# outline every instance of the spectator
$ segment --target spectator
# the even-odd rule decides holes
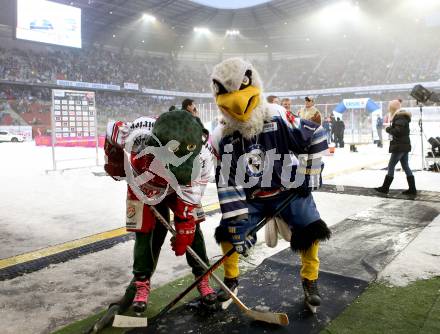
[[[336,141],[335,131],[336,127],[336,120],[334,115],[331,115],[330,118],[331,137],[331,141],[334,142]]]
[[[415,195],[417,194],[414,177],[408,163],[408,155],[411,150],[410,133],[409,123],[411,122],[411,113],[401,109],[401,104],[399,100],[394,100],[389,103],[389,112],[391,121],[391,125],[386,128],[386,132],[390,134],[392,137],[390,144],[389,151],[391,154],[389,161],[387,174],[381,187],[375,188],[378,192],[384,193],[388,193],[391,184],[394,178],[394,170],[396,165],[400,161],[402,168],[406,173],[409,189],[401,193],[407,195]]]
[[[376,120],[376,127],[379,139],[378,138],[377,146],[381,148],[383,147],[383,138],[382,134],[383,128],[383,124],[384,124],[382,116],[379,116]]]
[[[291,109],[291,99],[289,98],[283,98],[281,101],[281,105],[286,111],[286,116],[290,123],[294,124],[293,123],[296,117],[298,117],[298,115],[294,114]]]
[[[339,118],[337,118],[334,126],[335,146],[336,147],[344,148],[344,139],[345,125],[343,121]]]
[[[286,112],[291,112],[291,102],[290,98],[283,98],[281,101],[281,106],[285,108],[286,110]]]
[[[279,106],[279,101],[278,97],[273,95],[269,95],[268,97],[267,95],[267,102],[271,104],[278,104]]]
[[[190,99],[184,99],[182,102],[182,109],[187,111],[191,113],[193,116],[198,117],[197,110],[194,103],[194,100]]]
[[[321,115],[319,111],[314,105],[314,101],[313,97],[309,96],[305,97],[305,106],[299,110],[299,117],[303,119],[309,120],[321,125]]]
[[[331,142],[331,122],[330,118],[325,118],[325,119],[322,125],[326,132],[327,137],[327,141],[329,145]]]

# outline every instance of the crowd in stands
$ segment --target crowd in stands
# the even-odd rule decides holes
[[[0,123],[18,123],[17,118],[8,117],[8,109],[20,114],[31,112],[38,116],[40,112],[50,111],[51,90],[38,85],[54,83],[57,79],[108,84],[116,84],[122,86],[124,82],[136,83],[143,88],[203,93],[210,92],[209,74],[214,63],[202,62],[178,61],[170,55],[161,57],[153,55],[130,54],[126,51],[117,52],[94,46],[81,50],[53,49],[49,47],[43,51],[0,48],[0,80],[14,81],[18,84],[0,84]],[[258,69],[265,84],[265,90],[274,92],[385,84],[389,84],[425,81],[435,81],[440,79],[440,49],[432,48],[427,52],[422,48],[413,48],[400,45],[391,48],[365,46],[361,45],[355,48],[337,48],[323,52],[312,53],[291,59],[274,60],[270,61],[252,60],[254,66]],[[169,109],[169,105],[178,105],[183,98],[168,98],[132,92],[107,92],[97,91],[96,102],[101,121],[104,122],[108,119],[132,119],[139,115],[158,114]],[[323,97],[319,103],[336,103],[340,98]],[[44,121],[32,114],[31,123],[35,125]],[[293,101],[294,105],[303,101]]]
[[[49,83],[58,80],[64,80],[121,85],[125,82],[136,83],[143,87],[166,90],[202,92],[209,90],[207,70],[196,66],[192,67],[178,63],[170,57],[130,55],[124,52],[117,53],[93,47],[82,51],[55,51],[37,52],[28,50],[10,49],[9,50],[0,48],[0,79],[33,83]]]
[[[160,57],[148,55],[129,54],[125,51],[114,52],[96,47],[91,47],[83,50],[35,52],[37,51],[0,48],[0,79],[33,83],[51,83],[58,79],[87,82],[123,85],[124,82],[137,83],[140,87],[190,92],[210,92],[209,73],[214,63],[202,63],[178,62],[169,55]],[[440,49],[432,49],[428,52],[414,48],[405,48],[397,46],[393,48],[374,48],[362,46],[355,48],[329,50],[323,53],[311,54],[302,58],[267,61],[253,61],[260,73],[268,91],[285,91],[371,85],[380,84],[438,80],[440,76]]]
[[[20,125],[20,118],[30,125],[50,125],[50,119],[47,115],[51,109],[51,90],[47,88],[35,86],[18,86],[14,85],[0,84],[0,125]],[[180,101],[173,98],[169,99],[165,99],[162,97],[125,93],[104,92],[98,91],[96,94],[96,102],[98,114],[98,118],[100,126],[104,126],[108,120],[113,119],[123,120],[127,121],[132,120],[142,115],[158,114],[170,107],[170,105],[177,105]],[[19,116],[11,119],[12,113]]]
[[[277,73],[276,80],[271,82],[270,91],[292,91],[296,90],[362,86],[387,84],[410,83],[428,81],[436,81],[440,79],[440,49],[435,49],[428,52],[422,52],[416,48],[407,50],[397,49],[390,50],[386,49],[378,49],[368,52],[363,48],[356,50],[338,50],[330,51],[326,54],[308,58],[280,61],[278,65],[280,69]]]

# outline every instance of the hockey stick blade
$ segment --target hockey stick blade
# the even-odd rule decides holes
[[[283,313],[276,313],[269,311],[262,311],[254,310],[249,308],[231,291],[227,288],[221,280],[213,274],[214,279],[218,282],[224,291],[227,292],[236,305],[249,317],[255,320],[284,326],[288,326],[289,322],[287,314]]]
[[[148,323],[148,321],[146,317],[135,317],[119,315],[115,315],[113,323],[113,327],[122,328],[132,328],[143,327],[147,327]]]
[[[84,332],[84,334],[95,334],[99,333],[112,322],[113,319],[120,309],[120,305],[114,304],[116,305],[113,305],[105,312],[103,316],[96,321],[89,329]]]
[[[221,285],[224,284],[222,281],[220,281],[222,284],[220,284],[225,291],[229,294],[231,298],[240,309],[249,317],[255,320],[278,325],[286,326],[289,324],[289,320],[287,314],[283,313],[276,313],[268,311],[263,311],[253,310],[249,308],[231,291],[226,287],[226,289]]]
[[[265,312],[248,309],[245,312],[249,317],[257,321],[260,321],[268,323],[286,326],[289,324],[289,320],[287,314],[283,313]]]

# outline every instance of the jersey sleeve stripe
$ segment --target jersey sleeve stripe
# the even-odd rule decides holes
[[[247,214],[248,214],[248,208],[243,208],[241,209],[240,209],[228,212],[224,212],[222,216],[224,220],[225,219],[228,219],[233,218],[240,215]]]

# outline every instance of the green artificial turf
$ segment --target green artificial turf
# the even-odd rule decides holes
[[[372,283],[359,298],[344,311],[341,315],[331,322],[327,328],[321,332],[322,334],[351,333],[361,334],[386,333],[412,334],[417,333],[429,334],[440,333],[440,277],[436,277],[428,280],[423,280],[415,282],[405,287],[390,287],[382,283]]]
[[[149,318],[156,314],[188,286],[192,283],[194,278],[193,275],[188,275],[151,291],[147,309],[145,315]],[[71,324],[53,333],[54,334],[81,334],[85,329],[90,327],[105,311],[101,311],[100,313],[91,316],[83,320]],[[119,334],[123,332],[123,329],[113,328],[110,326],[101,332],[103,334]],[[176,305],[177,306],[184,302],[188,302],[198,296],[197,290],[193,289],[182,301],[181,303]],[[219,277],[223,277],[223,272],[221,268],[215,272]],[[132,315],[134,314],[129,312],[125,315]]]

